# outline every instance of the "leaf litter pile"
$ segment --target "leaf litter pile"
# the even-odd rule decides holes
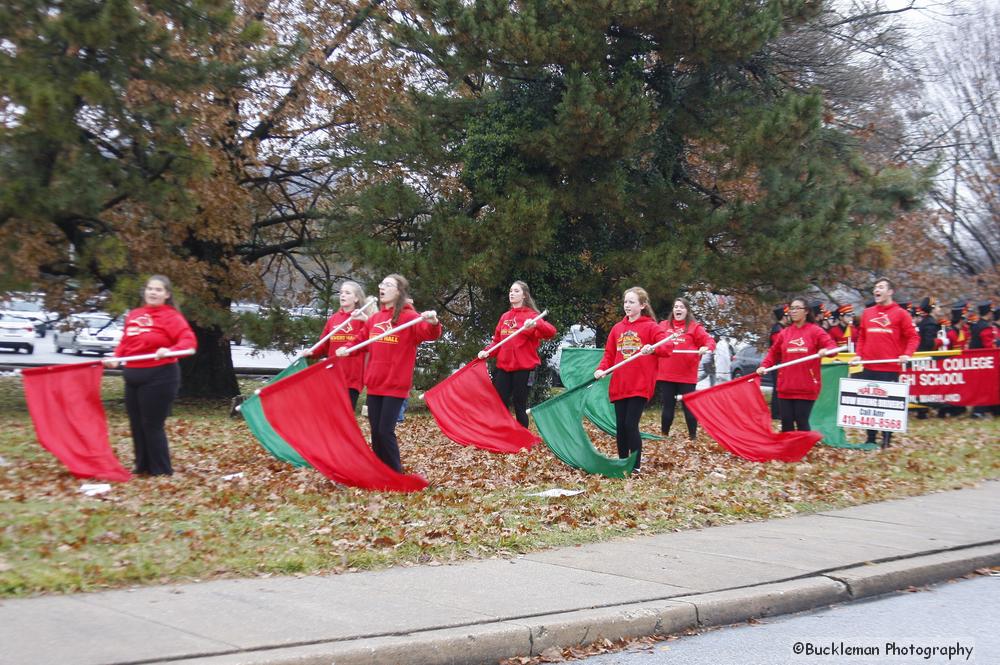
[[[974,485],[979,480],[1000,477],[1000,419],[910,419],[910,434],[894,436],[894,448],[879,453],[816,446],[801,463],[752,463],[731,455],[703,433],[692,443],[682,434],[644,443],[642,476],[624,480],[588,475],[564,465],[542,445],[521,454],[500,455],[458,445],[443,437],[427,410],[410,410],[397,429],[405,471],[425,475],[431,487],[415,494],[374,493],[336,485],[311,468],[300,469],[274,459],[256,441],[240,418],[229,418],[228,403],[178,401],[166,426],[176,475],[168,478],[138,478],[91,497],[79,492],[82,484],[36,442],[18,380],[6,376],[0,379],[0,498],[5,518],[0,529],[0,595],[11,596],[219,578],[343,572],[394,565],[439,564],[465,559],[507,557],[544,548],[743,521],[752,521]],[[125,467],[131,466],[133,456],[119,379],[105,378],[104,392],[112,445]],[[614,455],[614,438],[588,427],[593,443],[605,454]],[[528,494],[555,488],[584,491],[574,496],[547,498]],[[646,432],[658,426],[658,410],[651,407],[642,420]]]

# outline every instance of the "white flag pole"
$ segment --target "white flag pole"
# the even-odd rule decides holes
[[[310,348],[300,353],[296,358],[311,356],[316,350],[320,348],[335,334],[343,330],[349,324],[354,321],[358,320],[359,316],[354,316],[356,312],[361,313],[368,309],[377,302],[376,296],[369,296],[362,307],[355,310],[349,318],[339,324]]]
[[[541,311],[541,313],[525,322],[516,332],[510,335],[496,344],[484,350],[489,354],[521,333],[528,329],[526,326],[528,322],[535,323],[544,318],[548,313],[548,309]]]
[[[361,349],[383,338],[397,333],[401,331],[414,326],[425,320],[422,315],[412,320],[366,340],[346,349],[347,354]],[[436,317],[436,313],[431,309],[431,313]]]
[[[603,376],[606,376],[628,363],[636,359],[642,355],[653,355],[651,354],[642,354],[641,351],[635,353],[629,357],[603,371]],[[672,337],[667,337],[651,345],[651,349],[655,349],[668,342],[673,342],[676,340]]]
[[[764,373],[768,373],[779,369],[824,357],[824,355],[833,355],[841,352],[847,349],[846,345],[828,350],[828,353],[822,355],[818,353],[769,367],[764,369]]]

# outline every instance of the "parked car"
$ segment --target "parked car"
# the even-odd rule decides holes
[[[594,347],[596,339],[596,332],[591,328],[583,326],[579,324],[570,325],[569,331],[560,338],[556,349],[552,356],[548,359],[547,365],[552,371],[552,384],[557,387],[562,385],[559,374],[561,355],[563,349],[573,347]]]
[[[0,310],[6,315],[19,319],[30,321],[34,328],[34,336],[45,338],[49,325],[57,319],[56,315],[45,310],[40,300],[28,295],[22,297],[13,297],[0,305]]]
[[[760,365],[766,353],[750,345],[746,345],[738,349],[733,357],[732,368],[732,377],[735,378],[753,374]],[[769,372],[762,377],[762,385],[769,386],[773,386],[774,380],[774,374]]]
[[[118,321],[109,315],[101,313],[73,315],[56,332],[54,336],[54,345],[56,353],[61,353],[65,350],[72,350],[79,356],[85,352],[96,353],[102,356],[113,352],[122,338],[123,329]]]
[[[0,313],[0,348],[8,348],[18,352],[24,348],[28,354],[32,354],[34,350],[35,328],[33,324],[26,319],[13,317],[5,313]]]

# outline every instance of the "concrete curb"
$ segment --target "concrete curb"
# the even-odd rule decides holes
[[[695,628],[733,624],[757,618],[798,612],[960,577],[981,568],[1000,565],[1000,542],[832,571],[798,579],[654,601],[516,619],[401,635],[373,637],[205,657],[156,662],[178,662],[190,665],[491,665],[504,658],[538,655],[547,648],[585,645],[600,640],[672,634]]]

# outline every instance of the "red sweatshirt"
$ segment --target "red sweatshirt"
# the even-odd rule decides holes
[[[761,367],[766,368],[817,353],[822,349],[836,349],[836,344],[825,330],[813,323],[805,323],[800,327],[793,323],[781,332],[761,363]],[[783,399],[816,400],[821,392],[821,362],[819,358],[780,369],[778,374],[777,395]]]
[[[443,331],[440,323],[432,325],[424,321],[398,333],[384,338],[365,347],[364,351],[369,354],[364,379],[368,393],[373,395],[406,398],[412,386],[417,346],[422,342],[438,339]],[[388,330],[420,317],[419,313],[410,305],[405,305],[397,322],[392,323],[393,307],[385,307],[369,318],[359,341],[376,336]]]
[[[856,344],[856,353],[863,360],[895,359],[902,355],[912,356],[919,344],[919,337],[909,314],[895,302],[885,306],[875,305],[864,310],[858,329]],[[865,367],[874,371],[893,372],[901,372],[901,365],[897,362],[867,364]]]
[[[342,346],[350,346],[361,340],[365,327],[365,322],[354,319],[339,332],[330,337],[326,344],[317,349],[311,356],[317,358],[326,357],[336,359],[342,370],[349,388],[361,391],[364,383],[364,356],[360,354],[352,355],[338,359],[334,356],[336,349]],[[336,312],[328,319],[320,337],[324,337],[340,324],[349,319],[353,311],[345,311],[341,309]]]
[[[497,357],[497,368],[509,372],[533,369],[541,363],[537,352],[539,341],[553,337],[556,333],[555,327],[550,323],[542,319],[537,321],[535,327],[519,334],[512,340],[491,353],[490,357]],[[536,317],[539,313],[527,307],[518,307],[509,310],[501,316],[496,327],[491,346],[495,345],[518,331],[527,320]]]
[[[666,334],[649,316],[641,316],[631,323],[627,316],[613,327],[607,339],[604,354],[598,368],[604,370],[638,353],[645,344],[653,344],[663,339]],[[614,371],[611,375],[609,390],[609,400],[613,402],[626,398],[640,396],[649,399],[654,395],[658,361],[657,356],[664,357],[669,356],[673,348],[672,343],[666,343],[656,349],[654,354],[641,357]]]
[[[117,357],[151,354],[164,347],[174,351],[197,348],[197,340],[188,323],[180,312],[171,305],[160,305],[155,307],[145,306],[130,310],[126,317],[123,336],[114,353]],[[159,366],[178,362],[177,356],[159,360],[131,361],[128,366],[134,368],[145,368]]]
[[[695,322],[688,323],[683,320],[670,319],[659,322],[659,326],[668,336],[674,336],[675,340],[673,350],[696,350],[704,346],[711,351],[715,351],[716,343],[699,323]],[[697,354],[679,354],[673,353],[666,357],[659,358],[656,380],[688,384],[696,384],[699,364],[701,356]]]

